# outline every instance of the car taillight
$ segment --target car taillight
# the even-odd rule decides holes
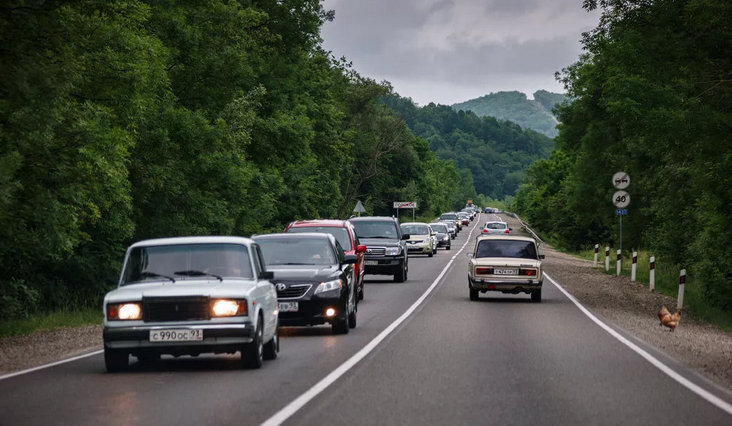
[[[505,234],[509,234],[509,230],[507,228],[504,232]]]
[[[482,233],[483,232],[484,233],[488,233],[488,230],[487,229],[483,229]]]
[[[519,270],[519,275],[534,276],[538,275],[537,274],[537,270],[535,269],[523,269],[523,268]]]
[[[487,275],[493,274],[493,268],[481,267],[479,267],[475,269],[476,274]]]

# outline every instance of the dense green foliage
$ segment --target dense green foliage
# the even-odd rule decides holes
[[[551,137],[555,137],[557,133],[556,126],[557,122],[552,112],[554,107],[562,103],[566,99],[565,95],[540,90],[533,94],[535,100],[529,100],[525,94],[517,91],[492,93],[481,97],[452,105],[453,109],[473,112],[480,117],[490,116],[500,120],[507,120],[518,124],[525,129],[532,129]]]
[[[448,106],[430,104],[421,108],[416,106],[411,100],[394,95],[384,98],[384,102],[405,120],[410,129],[417,135],[427,140],[431,149],[442,159],[453,161],[458,168],[470,170],[474,181],[475,191],[495,199],[503,199],[514,194],[523,176],[524,169],[534,161],[549,156],[554,144],[551,139],[532,130],[525,130],[513,122],[500,121],[492,117],[479,117],[472,112],[456,111]]]
[[[732,210],[732,143],[730,139],[732,120],[732,4],[725,0],[614,0],[588,1],[585,8],[603,8],[600,26],[584,37],[585,55],[560,75],[574,103],[559,107],[560,131],[552,157],[533,164],[518,192],[515,207],[532,224],[571,249],[602,241],[617,245],[617,220],[611,200],[614,189],[611,184],[612,173],[622,170],[630,174],[631,213],[623,223],[623,247],[647,247],[657,258],[688,270],[691,285],[703,295],[703,303],[732,311]]]
[[[298,218],[348,217],[358,198],[372,214],[392,214],[391,201],[417,200],[420,214],[433,215],[456,207],[475,194],[471,173],[435,156],[426,141],[414,135],[402,120],[379,102],[392,88],[364,78],[320,49],[319,27],[334,15],[322,9],[319,0],[196,1],[16,0],[0,5],[0,280],[0,316],[24,316],[36,311],[97,303],[117,274],[127,245],[135,240],[166,236],[220,234],[244,235],[282,229],[286,222]]]

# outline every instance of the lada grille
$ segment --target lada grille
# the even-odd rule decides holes
[[[366,253],[366,255],[382,256],[385,255],[386,249],[383,247],[368,247]]]
[[[281,289],[282,285],[277,284],[277,295],[278,299],[294,299],[303,297],[308,291],[312,286],[311,284],[298,284],[290,285],[289,287]]]
[[[196,320],[206,320],[210,319],[210,298],[205,296],[192,296],[188,297],[147,297],[143,298],[143,321],[150,322],[183,321]]]

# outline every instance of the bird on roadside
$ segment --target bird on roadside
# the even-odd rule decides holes
[[[677,309],[672,315],[665,306],[662,306],[661,310],[657,313],[660,320],[661,325],[669,328],[672,333],[678,325],[680,321],[681,317],[681,312]]]

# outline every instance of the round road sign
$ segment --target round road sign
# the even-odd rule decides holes
[[[629,187],[630,181],[629,175],[626,173],[621,171],[614,174],[612,180],[613,186],[618,189],[625,189]]]
[[[624,208],[628,206],[630,202],[630,195],[628,192],[620,190],[622,191],[617,191],[612,195],[612,200],[615,206],[619,208]]]

